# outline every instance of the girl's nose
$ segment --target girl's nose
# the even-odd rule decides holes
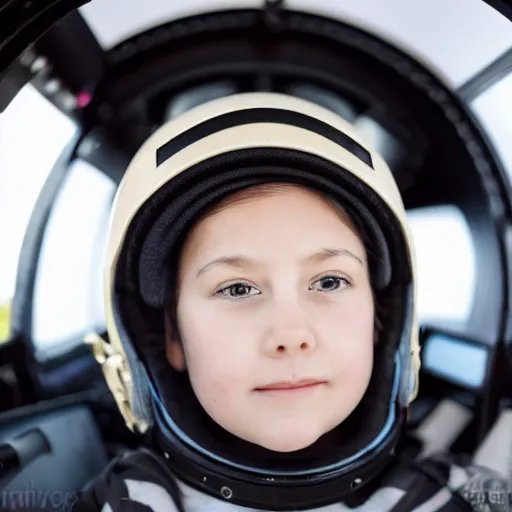
[[[305,317],[302,311],[296,311],[295,313],[286,317],[280,316],[276,321],[272,328],[268,337],[265,341],[265,352],[272,357],[290,356],[300,354],[306,354],[313,351],[316,347],[316,341],[314,336],[307,324]]]

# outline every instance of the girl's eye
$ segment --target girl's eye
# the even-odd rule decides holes
[[[216,293],[230,299],[240,299],[250,297],[261,293],[255,288],[249,285],[242,283],[236,283],[223,288]]]
[[[332,292],[347,288],[350,284],[347,279],[337,276],[325,276],[315,282],[311,285],[309,289],[322,292]]]

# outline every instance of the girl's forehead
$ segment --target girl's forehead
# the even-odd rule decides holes
[[[189,232],[189,237],[209,234],[213,236],[217,235],[223,228],[230,229],[238,228],[243,232],[271,226],[300,224],[305,230],[309,227],[315,229],[344,225],[350,229],[357,238],[362,239],[351,217],[341,204],[331,197],[318,191],[305,186],[282,183],[273,183],[248,188],[233,194],[221,201],[203,215],[195,224]],[[222,233],[223,238],[229,237],[230,231]],[[242,227],[238,224],[243,221]]]

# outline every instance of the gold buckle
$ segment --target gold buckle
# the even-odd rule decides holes
[[[123,355],[115,350],[113,346],[96,333],[94,332],[86,335],[84,340],[86,344],[90,346],[96,360],[100,365],[109,388],[111,391],[122,415],[128,427],[133,431],[143,432],[148,428],[139,421],[134,414],[130,402],[130,394],[132,382],[131,374],[125,363]]]

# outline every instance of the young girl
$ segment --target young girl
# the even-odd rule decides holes
[[[391,173],[381,158],[364,145],[352,128],[336,115],[308,102],[278,94],[242,94],[210,102],[161,127],[140,149],[127,170],[115,201],[107,259],[106,295],[109,344],[97,339],[93,347],[128,427],[148,434],[145,446],[117,457],[83,493],[77,510],[146,511],[342,510],[385,511],[490,510],[490,489],[506,494],[508,486],[488,470],[458,467],[441,458],[416,462],[401,453],[408,406],[416,395],[419,366],[418,329],[416,315],[414,255],[401,198]],[[510,510],[505,499],[491,510]]]

